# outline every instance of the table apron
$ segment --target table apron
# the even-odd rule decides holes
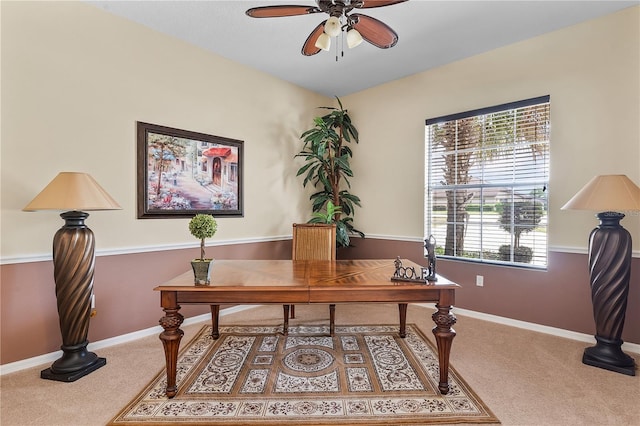
[[[263,291],[254,289],[245,291],[231,290],[201,291],[162,291],[163,297],[163,307],[170,307],[166,305],[183,304],[289,304],[340,303],[411,303],[434,302],[446,306],[452,306],[455,302],[455,293],[453,289],[426,288],[421,290],[396,288],[392,290],[357,288],[359,289],[347,289],[332,287],[327,289],[318,288],[294,290],[290,288],[278,289],[271,289]]]
[[[369,303],[373,302],[388,303],[410,303],[433,302],[441,302],[445,293],[449,293],[447,289],[410,290],[395,289],[388,291],[377,289],[361,289],[353,290],[333,288],[327,289],[311,289],[309,299],[309,303]],[[453,305],[453,300],[448,299],[451,303]]]
[[[238,290],[224,291],[224,290],[212,292],[177,291],[177,302],[187,304],[191,303],[196,304],[306,304],[309,300],[309,293],[307,289],[295,291],[289,288],[285,288],[281,290],[270,289],[267,291],[236,291]]]

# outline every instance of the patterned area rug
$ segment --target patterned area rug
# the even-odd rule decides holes
[[[415,325],[408,323],[406,339],[400,339],[397,325],[337,326],[333,338],[328,336],[328,328],[321,326],[291,326],[289,336],[280,335],[281,326],[220,326],[221,338],[212,340],[210,326],[205,326],[180,353],[177,372],[178,393],[172,400],[165,397],[166,376],[164,370],[128,405],[111,421],[111,425],[141,424],[280,425],[284,421],[298,425],[353,425],[467,423],[500,423],[497,419],[454,369],[450,368],[450,393],[443,397],[437,390],[439,373],[437,355],[432,345]]]

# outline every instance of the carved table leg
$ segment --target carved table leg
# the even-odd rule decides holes
[[[185,318],[178,312],[180,308],[177,304],[173,307],[164,307],[165,316],[158,321],[164,330],[159,337],[163,344],[164,348],[166,364],[167,380],[166,395],[170,398],[174,397],[177,392],[176,380],[177,370],[177,361],[179,345],[184,333],[179,327]]]
[[[212,322],[212,331],[211,335],[214,340],[219,338],[219,315],[220,305],[210,305],[211,310]]]
[[[406,324],[407,304],[405,303],[400,303],[399,305],[398,303],[399,311],[399,318],[400,324],[399,335],[402,339],[406,337]]]
[[[457,333],[450,327],[456,322],[456,318],[451,312],[451,305],[443,306],[436,304],[438,311],[433,314],[432,318],[436,325],[432,330],[435,336],[438,350],[440,377],[438,387],[442,395],[447,394],[449,390],[448,377],[450,351],[453,339]]]
[[[331,304],[329,305],[330,317],[330,336],[334,337],[335,331],[335,304]]]
[[[284,335],[288,335],[289,317],[290,309],[290,305],[286,304],[288,305],[283,305],[284,321],[283,329],[283,333]]]

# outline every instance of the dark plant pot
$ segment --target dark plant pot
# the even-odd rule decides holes
[[[191,264],[194,274],[194,285],[210,285],[211,279],[211,268],[213,263],[213,259],[203,259],[205,260],[197,259],[192,259]]]

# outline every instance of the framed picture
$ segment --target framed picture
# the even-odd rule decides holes
[[[242,177],[243,141],[140,122],[137,122],[137,208],[139,219],[156,218],[191,217],[200,213],[218,216],[243,216]]]

